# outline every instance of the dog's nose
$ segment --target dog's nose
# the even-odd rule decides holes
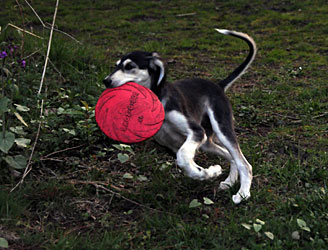
[[[108,88],[110,88],[112,83],[112,80],[108,77],[109,78],[105,78],[103,81],[104,85]]]

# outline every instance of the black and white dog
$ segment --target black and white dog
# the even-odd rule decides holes
[[[137,51],[125,55],[116,63],[116,67],[112,73],[104,79],[104,83],[108,89],[120,86],[128,82],[135,82],[152,90],[159,98],[165,109],[165,120],[160,130],[155,136],[156,142],[173,150],[176,154],[178,166],[183,169],[187,176],[200,181],[219,176],[222,171],[219,165],[202,168],[193,161],[197,149],[223,156],[231,163],[229,176],[220,184],[220,189],[226,189],[234,185],[240,175],[240,189],[232,198],[233,202],[237,204],[250,197],[250,190],[252,179],[252,167],[241,152],[234,130],[231,105],[225,94],[226,90],[245,72],[254,59],[256,52],[256,45],[253,39],[246,34],[233,31],[216,29],[221,33],[239,38],[245,41],[249,47],[249,53],[245,61],[228,76],[217,84],[201,79],[182,80],[170,85],[165,80],[165,70],[164,65],[157,53],[152,53]]]

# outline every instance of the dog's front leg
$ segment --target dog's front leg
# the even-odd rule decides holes
[[[222,173],[221,166],[219,165],[212,166],[207,169],[205,169],[199,166],[194,162],[194,158],[196,151],[201,144],[201,142],[198,142],[193,139],[193,135],[189,135],[184,143],[178,151],[177,154],[177,162],[178,166],[182,168],[187,176],[191,178],[199,180],[203,180],[219,176]]]

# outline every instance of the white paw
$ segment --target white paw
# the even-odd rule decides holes
[[[220,165],[213,165],[215,166],[211,166],[207,169],[205,169],[206,172],[210,179],[211,178],[216,177],[222,174],[222,169]]]
[[[232,196],[232,199],[235,204],[239,204],[242,201],[246,200],[251,196],[249,192],[247,193],[242,193],[238,192],[237,194]]]

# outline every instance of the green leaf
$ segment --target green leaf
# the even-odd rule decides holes
[[[0,237],[0,248],[8,248],[9,247],[8,242],[5,238]]]
[[[148,178],[147,177],[143,175],[139,175],[137,178],[139,181],[144,182],[148,180]]]
[[[241,223],[242,226],[248,230],[251,230],[251,225],[245,223]]]
[[[210,199],[206,197],[203,197],[204,203],[206,205],[211,205],[215,203]]]
[[[124,163],[128,161],[129,159],[129,155],[124,153],[123,155],[123,153],[119,153],[117,156],[119,161],[122,163]]]
[[[24,125],[27,127],[28,127],[27,123],[26,123],[20,114],[16,112],[14,112],[14,114],[19,121]]]
[[[194,199],[190,202],[189,207],[190,208],[195,208],[201,206],[201,203],[196,199]]]
[[[311,232],[310,228],[308,227],[305,221],[301,219],[297,219],[297,223],[300,228],[305,231],[310,232]]]
[[[129,173],[125,173],[123,176],[123,178],[128,179],[133,179],[133,175],[132,175]]]
[[[63,131],[71,135],[75,136],[76,135],[76,131],[73,129],[71,129],[63,128]]]
[[[5,132],[4,134],[0,133],[0,150],[5,153],[7,154],[10,149],[13,145],[15,140],[15,135],[13,133],[9,132]]]
[[[265,222],[259,219],[256,219],[255,222],[262,225],[265,225]]]
[[[117,149],[121,151],[126,151],[131,153],[134,154],[133,150],[130,145],[122,144],[113,144],[112,146]]]
[[[207,219],[211,218],[206,214],[203,214],[202,217],[206,219]]]
[[[17,110],[22,112],[26,112],[30,110],[28,107],[21,105],[17,104],[13,104],[15,105]]]
[[[27,134],[24,130],[23,127],[24,126],[17,126],[15,127],[10,127],[10,131],[12,131],[12,132],[17,134],[19,135],[23,135],[23,136]]]
[[[89,111],[89,107],[88,103],[82,100],[81,101],[81,102],[84,106],[87,111]]]
[[[0,115],[1,115],[6,112],[8,111],[8,104],[10,100],[6,97],[1,97],[0,102]]]
[[[255,232],[259,232],[262,228],[262,225],[261,224],[253,223],[253,227]]]
[[[16,169],[24,169],[26,167],[27,163],[27,158],[21,155],[19,155],[12,157],[13,156],[8,156],[3,158],[7,163],[7,164]]]
[[[16,140],[15,138],[15,143],[20,147],[24,147],[24,148],[28,146],[29,145],[31,141],[30,139],[22,138],[17,138]]]
[[[269,239],[273,240],[274,238],[274,237],[273,233],[269,232],[264,232],[264,233]]]

